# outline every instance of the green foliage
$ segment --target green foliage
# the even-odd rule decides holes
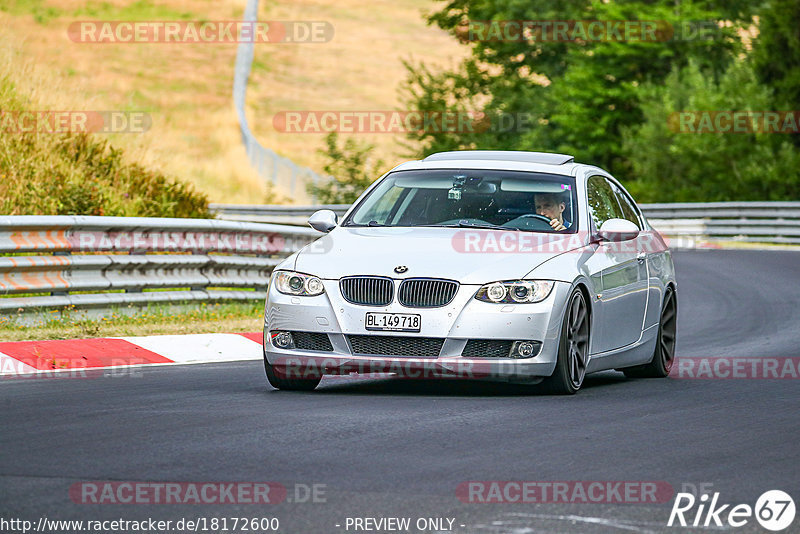
[[[43,0],[0,0],[0,11],[8,13],[12,15],[31,14],[38,24],[44,24],[61,15],[61,10],[49,5]]]
[[[761,81],[775,90],[776,101],[795,110],[800,102],[800,30],[800,3],[796,0],[771,0],[759,14],[759,34],[753,45],[752,57],[754,68]],[[800,141],[800,136],[796,136],[795,142]]]
[[[90,1],[74,11],[72,16],[87,16],[103,20],[140,20],[144,21],[155,20],[190,20],[195,18],[191,13],[171,7],[162,3],[156,3],[152,0],[137,0],[117,5],[104,1]]]
[[[487,129],[474,127],[475,132],[464,132],[445,129],[435,132],[425,130],[411,131],[406,135],[413,143],[407,146],[412,157],[436,152],[459,149],[524,149],[525,144],[518,131],[493,127],[500,123],[498,118],[504,113],[511,117],[522,114],[534,121],[544,120],[547,108],[542,106],[544,88],[537,85],[514,85],[506,79],[494,79],[474,60],[468,60],[455,72],[433,72],[423,64],[405,63],[407,71],[407,81],[401,88],[401,96],[409,105],[408,109],[431,111],[445,111],[457,114],[485,114],[487,123],[494,126]],[[484,103],[491,98],[489,104]]]
[[[621,170],[619,143],[622,129],[642,121],[638,87],[645,83],[661,83],[673,69],[682,67],[691,59],[712,77],[717,78],[724,72],[732,59],[742,48],[735,26],[717,29],[703,38],[694,21],[707,21],[713,24],[722,20],[730,13],[720,9],[711,2],[650,2],[634,1],[607,3],[592,1],[590,18],[601,20],[630,20],[665,21],[667,30],[660,41],[598,41],[570,47],[567,51],[568,66],[561,78],[553,80],[550,97],[553,103],[550,126],[556,131],[554,137],[559,151],[578,154],[584,159],[617,171]]]
[[[154,3],[153,0],[137,0],[119,5],[113,4],[107,1],[90,1],[75,9],[58,8],[49,4],[53,3],[45,0],[0,0],[0,10],[14,15],[31,14],[38,23],[45,24],[51,20],[68,14],[73,17],[89,17],[101,20],[140,20],[144,21],[153,20],[191,20],[196,18],[191,13],[173,8],[167,5]]]
[[[668,113],[681,110],[756,110],[795,109],[800,99],[800,36],[797,32],[800,6],[795,0],[773,0],[761,11],[744,0],[700,0],[676,2],[669,0],[571,0],[556,3],[545,0],[452,0],[428,19],[464,42],[471,21],[511,21],[626,20],[659,21],[657,39],[620,41],[587,39],[565,42],[546,40],[470,42],[472,56],[453,71],[432,72],[423,65],[406,65],[409,71],[403,95],[409,109],[460,111],[483,111],[489,115],[527,113],[532,117],[529,128],[515,132],[489,130],[478,134],[453,132],[412,132],[409,136],[422,156],[436,151],[471,148],[556,151],[574,154],[581,161],[604,166],[622,178],[633,176],[632,188],[649,200],[714,200],[742,198],[776,199],[797,197],[796,157],[786,134],[676,135],[667,128]],[[775,88],[776,97],[754,77],[740,31],[751,26],[754,12],[764,17],[754,48],[755,68],[761,82]],[[671,175],[677,182],[664,199],[660,188]]]
[[[372,145],[358,143],[354,138],[349,138],[340,146],[337,132],[331,132],[325,137],[326,149],[320,151],[328,160],[324,166],[324,172],[333,177],[333,179],[319,184],[309,183],[306,190],[321,204],[349,204],[355,201],[360,195],[374,180],[380,176],[380,169],[384,164],[382,160],[371,161]]]
[[[682,133],[678,124],[670,122],[671,113],[685,110],[701,111],[712,110],[762,111],[771,109],[771,94],[769,89],[759,84],[751,66],[747,62],[737,61],[723,74],[718,82],[703,72],[696,62],[672,72],[662,84],[648,84],[641,88],[642,98],[643,124],[623,130],[623,151],[631,165],[631,173],[636,179],[628,187],[640,202],[726,201],[735,200],[782,200],[800,197],[800,155],[791,142],[788,135],[776,133]]]

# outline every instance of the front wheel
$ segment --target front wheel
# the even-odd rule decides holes
[[[546,392],[556,394],[574,394],[579,390],[585,377],[588,358],[590,330],[588,308],[585,298],[581,290],[576,288],[570,296],[564,316],[560,337],[556,368],[551,376],[544,379],[540,387]]]
[[[315,389],[320,382],[322,377],[318,376],[306,378],[289,378],[281,375],[285,373],[277,369],[268,362],[265,355],[264,360],[265,371],[267,379],[270,385],[275,388],[280,390],[301,391],[310,391]]]
[[[264,348],[264,353],[263,357],[266,376],[268,381],[271,386],[279,390],[310,391],[315,389],[322,379],[322,375],[314,375],[295,378],[288,378],[286,367],[276,367],[269,363],[266,355],[266,351]],[[262,342],[265,348],[268,341],[265,335]]]

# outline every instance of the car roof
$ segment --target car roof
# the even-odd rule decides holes
[[[574,162],[574,157],[570,155],[538,152],[518,151],[465,150],[436,153],[429,156],[422,160],[410,161],[397,166],[391,171],[434,169],[458,169],[463,168],[538,172],[574,176],[578,168],[586,166]]]
[[[512,161],[532,163],[539,163],[557,165],[574,162],[574,157],[570,155],[551,153],[523,151],[504,151],[482,150],[465,150],[463,151],[452,151],[436,153],[424,158],[424,161],[472,160]]]

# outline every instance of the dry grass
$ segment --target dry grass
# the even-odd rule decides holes
[[[67,38],[66,27],[74,20],[127,18],[175,19],[177,15],[198,20],[233,20],[241,18],[245,1],[158,0],[134,3],[124,0],[87,2],[97,16],[87,15],[86,3],[75,0],[45,0],[19,3],[8,13],[0,11],[0,35],[13,57],[7,71],[21,87],[34,87],[33,79],[47,79],[44,89],[36,89],[33,98],[39,109],[116,109],[149,111],[154,123],[145,135],[114,135],[111,142],[126,149],[128,156],[162,172],[189,180],[216,202],[257,203],[266,201],[266,187],[247,161],[240,139],[231,94],[235,46],[230,44],[108,44],[98,45],[74,43]],[[280,4],[262,3],[261,20],[325,20],[335,25],[335,38],[326,44],[260,45],[256,47],[255,66],[248,93],[249,122],[262,144],[302,165],[320,170],[322,165],[316,150],[323,147],[322,134],[281,134],[272,128],[272,115],[281,110],[391,110],[400,108],[397,87],[404,78],[403,59],[423,60],[432,64],[453,65],[467,52],[442,31],[426,25],[421,12],[436,5],[426,0],[358,2],[354,0],[296,0]],[[401,135],[379,134],[361,136],[378,147],[376,156],[394,164],[402,154]],[[308,201],[301,186],[293,197],[281,190],[277,192],[297,203]],[[50,8],[55,10],[45,17],[38,15]]]
[[[453,66],[466,55],[466,49],[440,29],[426,25],[422,14],[424,10],[433,10],[436,4],[429,1],[414,0],[402,2],[378,0],[366,4],[357,0],[298,0],[273,6],[268,12],[268,18],[282,20],[312,19],[332,21],[336,34],[330,43],[257,48],[256,63],[267,67],[255,69],[251,78],[250,119],[259,138],[267,146],[281,147],[285,153],[293,154],[297,162],[319,169],[323,159],[311,148],[323,147],[324,134],[291,134],[278,132],[273,128],[271,119],[278,111],[299,110],[391,111],[401,108],[398,89],[405,76],[402,60],[424,61],[430,65]],[[376,156],[392,166],[407,154],[398,142],[405,141],[404,135],[379,134],[359,134],[359,138],[377,146]],[[269,120],[253,120],[262,117]]]

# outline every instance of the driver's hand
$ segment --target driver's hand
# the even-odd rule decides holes
[[[552,219],[550,222],[550,226],[556,231],[561,231],[566,230],[566,227],[560,222],[556,219]]]

